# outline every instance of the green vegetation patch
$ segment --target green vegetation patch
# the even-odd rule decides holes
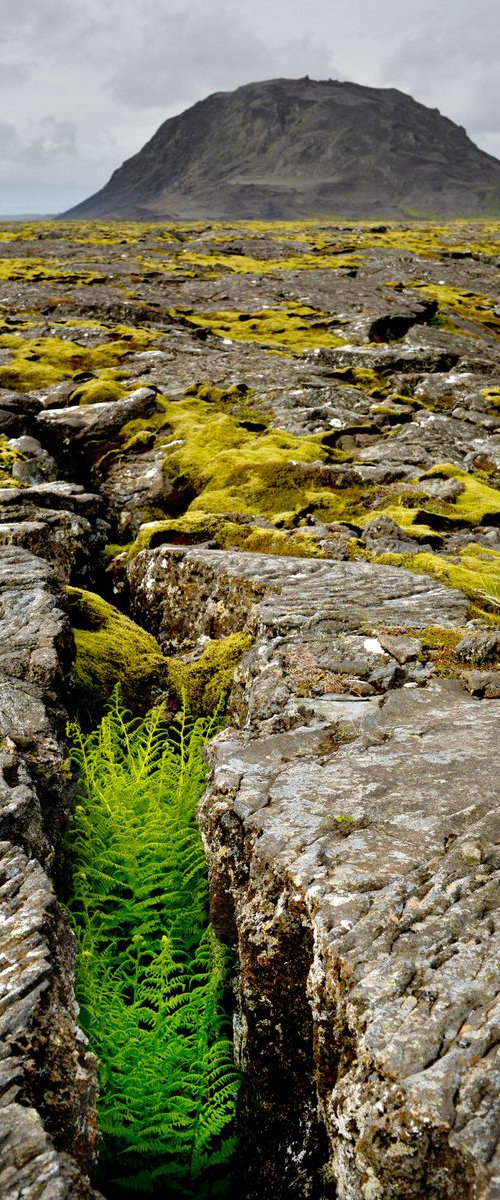
[[[100,1062],[99,1126],[103,1137],[97,1185],[159,1195],[200,1197],[224,1194],[235,1146],[233,1123],[239,1084],[225,1004],[227,955],[209,926],[206,866],[195,813],[207,772],[202,747],[215,730],[211,721],[189,722],[183,714],[167,735],[161,708],[151,710],[141,721],[130,720],[115,697],[100,726],[86,737],[77,726],[72,726],[72,759],[79,775],[79,795],[70,833],[73,876],[70,912],[78,943],[76,987],[81,1023]]]
[[[179,701],[187,703],[189,710],[202,715],[211,715],[218,705],[225,704],[230,690],[236,668],[241,658],[250,648],[252,641],[251,636],[241,633],[236,633],[219,640],[211,641],[198,659],[188,662],[179,658],[170,658],[168,662],[168,673],[169,685]]]
[[[387,565],[398,566],[417,572],[428,574],[446,586],[459,589],[473,601],[478,615],[496,621],[500,603],[500,552],[493,551],[475,543],[471,543],[457,554],[448,557],[430,552],[421,552],[413,554],[384,553],[377,555],[372,555],[365,552],[363,556],[371,561]]]
[[[132,558],[141,551],[164,543],[188,545],[209,541],[220,549],[237,549],[255,553],[266,553],[281,556],[290,556],[322,558],[326,555],[319,545],[313,530],[308,532],[304,529],[278,529],[253,523],[240,522],[201,511],[189,511],[181,517],[149,522],[142,525],[136,539],[127,547],[109,546],[109,558],[126,548],[127,556]]]
[[[443,528],[447,527],[452,520],[458,526],[478,526],[491,519],[496,520],[500,512],[500,491],[490,486],[487,482],[451,464],[440,464],[406,485],[389,485],[380,498],[373,497],[370,511],[359,511],[354,517],[362,527],[376,514],[383,514],[394,520],[403,532],[421,540],[435,536],[440,522],[434,518],[443,518]],[[454,479],[461,485],[454,498],[447,500],[426,496],[421,485],[432,479]]]
[[[52,336],[30,339],[20,335],[0,334],[0,348],[7,347],[14,351],[12,359],[9,363],[0,366],[0,388],[10,388],[21,392],[53,386],[81,372],[92,372],[103,369],[115,368],[130,354],[146,348],[160,336],[145,329],[130,329],[124,326],[119,326],[107,331],[110,339],[95,346],[85,346],[62,337]],[[62,323],[59,327],[62,333],[65,327]]]
[[[21,452],[11,445],[10,441],[4,434],[0,434],[0,487],[19,487],[24,485],[12,476],[12,471],[13,467],[16,462],[24,457]]]
[[[163,655],[155,638],[95,593],[68,586],[67,591],[69,611],[77,651],[74,675],[76,696],[80,708],[93,710],[104,706],[118,684],[125,701],[135,710],[149,706],[152,696],[162,690],[170,692],[180,704],[186,702],[191,712],[197,715],[208,715],[227,701],[235,669],[243,654],[251,647],[251,637],[240,633],[209,642],[199,657],[188,660]]]
[[[150,704],[152,690],[166,683],[166,661],[155,639],[118,610],[94,593],[68,586],[67,591],[70,617],[76,644],[75,684],[79,703],[83,708],[104,704],[110,697],[116,684],[120,684],[125,702],[135,707]]]
[[[337,495],[329,486],[329,475],[321,467],[332,454],[323,446],[322,436],[300,437],[269,428],[257,431],[246,428],[233,416],[217,409],[213,402],[188,392],[178,401],[161,400],[163,412],[154,422],[132,421],[122,429],[120,454],[134,447],[131,440],[151,429],[157,429],[156,444],[165,449],[165,470],[170,478],[187,477],[197,494],[188,511],[223,515],[260,513],[273,515],[294,514],[303,506],[330,511],[337,506]],[[338,454],[338,460],[343,461],[346,455]]]
[[[127,390],[116,381],[112,379],[101,376],[101,378],[89,381],[81,385],[72,393],[71,400],[72,404],[89,405],[107,402],[115,402],[124,398],[127,394]]]
[[[140,263],[145,270],[157,270],[159,265],[167,273],[180,271],[184,273],[187,267],[201,268],[205,278],[218,278],[225,274],[239,274],[259,276],[275,273],[305,270],[325,270],[356,269],[362,261],[361,256],[320,253],[304,253],[278,258],[256,258],[240,253],[223,253],[201,254],[194,251],[184,250],[179,254],[167,259],[161,265],[158,261],[144,260]]]
[[[476,293],[462,290],[448,284],[425,284],[416,282],[410,285],[426,296],[437,301],[439,308],[455,315],[468,322],[479,325],[488,332],[495,334],[500,334],[500,317],[496,312],[496,299],[481,293]],[[456,333],[462,330],[455,328]]]
[[[300,355],[309,350],[324,348],[336,348],[346,344],[346,339],[339,334],[338,329],[342,321],[309,307],[291,303],[285,308],[262,309],[252,313],[225,310],[195,313],[190,310],[172,310],[171,316],[182,314],[187,323],[196,327],[206,328],[219,337],[233,341],[254,342],[272,350]]]

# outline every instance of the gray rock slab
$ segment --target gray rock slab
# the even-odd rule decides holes
[[[305,740],[299,757],[277,737],[259,741],[228,732],[214,747],[211,785],[200,814],[211,869],[215,919],[225,928],[231,906],[238,935],[246,1026],[242,1053],[255,1073],[262,1058],[262,995],[269,997],[277,962],[292,938],[298,963],[303,942],[310,945],[308,976],[296,985],[305,989],[309,1011],[304,1017],[319,1106],[330,1143],[332,1170],[340,1200],[382,1200],[442,1196],[497,1197],[500,1063],[496,1059],[499,1018],[499,935],[496,917],[500,896],[498,787],[496,767],[500,703],[474,701],[454,681],[445,681],[422,691],[395,690],[361,722],[359,735],[333,752]],[[292,973],[287,987],[290,1010],[297,1006]],[[278,1038],[286,1069],[291,1069],[282,1040]]]

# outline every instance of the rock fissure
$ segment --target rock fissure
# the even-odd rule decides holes
[[[33,280],[20,255],[4,286],[0,379],[0,428],[24,456],[0,455],[0,670],[0,834],[6,847],[7,942],[0,945],[7,972],[0,1117],[6,1140],[2,1183],[6,1196],[34,1198],[47,1177],[46,1200],[91,1196],[96,1068],[74,1021],[72,935],[46,875],[64,886],[62,841],[69,809],[63,711],[74,702],[72,617],[81,667],[85,635],[111,630],[112,610],[88,589],[104,592],[150,632],[148,666],[131,685],[158,699],[189,682],[197,703],[208,702],[211,671],[233,672],[236,656],[218,659],[218,640],[245,636],[229,702],[230,725],[210,747],[211,777],[199,815],[209,866],[213,920],[222,938],[238,949],[240,983],[237,1047],[245,1078],[240,1123],[243,1144],[252,1146],[241,1185],[248,1200],[300,1196],[323,1200],[493,1200],[500,1185],[495,953],[498,870],[495,761],[500,655],[495,639],[500,585],[498,358],[493,300],[493,258],[450,258],[449,245],[493,239],[493,227],[344,229],[318,226],[294,231],[315,262],[296,269],[273,227],[258,232],[259,254],[273,266],[259,274],[253,231],[240,230],[237,273],[216,250],[218,282],[204,283],[211,245],[229,231],[184,229],[184,273],[156,228],[127,226],[126,242],[114,248],[115,227],[84,227],[76,258],[72,230],[57,229],[76,272],[103,238],[104,281],[72,283],[44,316],[50,279]],[[326,252],[336,242],[360,253],[355,276],[332,266]],[[117,678],[133,655],[124,636],[109,660]],[[140,240],[159,263],[153,274],[138,262]],[[167,673],[165,656],[177,655],[178,675]],[[38,228],[50,252],[51,225]]]

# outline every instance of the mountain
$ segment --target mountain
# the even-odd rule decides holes
[[[145,147],[116,170],[104,188],[63,215],[73,218],[111,217],[149,219],[208,218],[304,218],[328,214],[350,216],[467,215],[500,211],[500,162],[475,146],[461,127],[397,89],[380,89],[344,82],[282,79],[250,84],[228,93],[216,93],[163,123]]]

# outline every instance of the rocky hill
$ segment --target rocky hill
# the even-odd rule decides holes
[[[80,218],[110,216],[145,219],[178,217],[221,218],[293,218],[335,213],[354,217],[434,214],[467,215],[500,209],[500,163],[473,144],[462,127],[396,89],[380,89],[329,80],[321,82],[305,78],[298,80],[281,79],[249,84],[229,93],[217,93],[162,124],[150,142],[116,171],[103,189],[65,214]]]

